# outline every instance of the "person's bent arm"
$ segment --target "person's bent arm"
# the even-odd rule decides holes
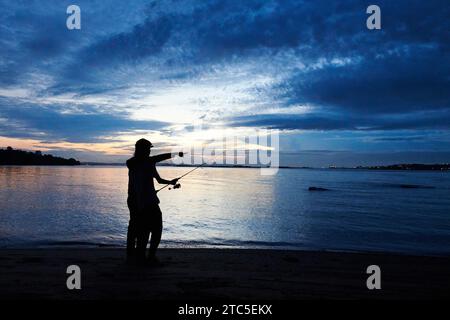
[[[178,179],[178,178],[170,180],[167,180],[160,177],[159,174],[155,168],[155,171],[154,176],[159,184],[170,184],[175,185],[177,183]]]

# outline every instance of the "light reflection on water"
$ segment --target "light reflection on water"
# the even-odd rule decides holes
[[[378,171],[281,169],[276,176],[261,176],[258,169],[201,168],[181,180],[182,189],[159,192],[164,219],[163,246],[240,247],[347,250],[378,250],[411,253],[450,254],[450,174],[443,172],[390,172]],[[124,246],[129,212],[126,206],[127,186],[127,169],[123,167],[33,167],[0,167],[0,246],[7,247],[17,246],[102,244]],[[190,168],[158,167],[161,176],[170,179],[187,172]],[[433,189],[400,189],[401,183],[436,187]],[[332,189],[326,192],[309,192],[308,186],[319,186]]]

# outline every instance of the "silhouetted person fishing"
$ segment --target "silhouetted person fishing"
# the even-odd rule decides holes
[[[162,214],[159,206],[159,202],[154,185],[154,177],[161,184],[180,186],[177,183],[178,179],[166,180],[160,177],[154,165],[158,162],[172,158],[175,154],[167,153],[154,156],[150,156],[150,151],[153,146],[149,140],[141,139],[135,143],[135,153],[133,157],[127,161],[127,166],[129,170],[128,197],[127,202],[130,212],[130,217],[127,236],[127,260],[134,259],[139,263],[145,263],[146,259],[146,250],[148,241],[151,233],[150,247],[147,259],[151,263],[157,263],[156,252],[161,239],[162,229]],[[184,154],[180,152],[178,154],[181,158]]]

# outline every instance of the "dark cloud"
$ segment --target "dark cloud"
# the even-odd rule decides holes
[[[144,130],[148,131],[161,129],[169,124],[158,121],[151,121],[133,120],[129,118],[127,114],[111,114],[95,112],[83,113],[67,113],[67,109],[57,106],[48,106],[30,105],[25,105],[10,107],[5,105],[1,105],[0,110],[0,118],[5,119],[0,122],[0,136],[20,138],[33,138],[43,140],[60,140],[71,142],[112,142],[115,140],[104,137],[120,133],[130,133],[136,130]]]
[[[437,113],[417,113],[407,116],[390,117],[373,115],[367,116],[357,116],[345,113],[326,114],[328,113],[318,114],[311,113],[301,114],[260,114],[254,115],[233,117],[227,120],[230,126],[241,127],[264,127],[272,129],[287,130],[323,130],[327,131],[332,130],[367,131],[390,130],[438,129],[450,130],[450,112],[446,111]]]
[[[409,136],[401,137],[403,136],[399,136],[397,137],[378,137],[373,139],[373,141],[391,142],[418,141],[422,141],[426,139],[426,137],[424,136]]]
[[[343,112],[368,113],[374,114],[383,113],[407,113],[420,110],[450,109],[450,63],[445,63],[447,55],[435,50],[409,48],[410,56],[390,56],[386,58],[366,60],[355,65],[343,66],[334,66],[303,74],[297,74],[284,85],[288,88],[286,95],[288,104],[308,104],[336,109]],[[443,64],[435,62],[444,62]]]
[[[45,12],[38,10],[33,10],[33,5],[30,8],[20,7],[15,11],[5,11],[2,16],[3,27],[0,40],[4,43],[0,48],[1,57],[8,62],[4,64],[0,63],[0,83],[8,85],[26,82],[30,73],[43,73],[58,72],[61,62],[65,59],[64,55],[70,53],[74,43],[80,43],[83,37],[81,33],[70,32],[65,26],[66,20],[65,9],[59,12],[52,10]]]
[[[154,20],[147,19],[144,23],[137,25],[129,32],[120,33],[99,41],[83,49],[81,53],[80,63],[94,68],[98,66],[112,64],[117,62],[128,63],[158,53],[166,43],[171,34],[172,25],[170,20],[166,17],[162,17]]]
[[[318,114],[307,114],[303,115],[291,114],[284,114],[280,115],[274,114],[257,114],[259,115],[243,116],[236,117],[229,119],[229,125],[239,127],[264,127],[272,129],[289,130],[355,130],[356,128],[351,120],[335,117],[333,118]]]

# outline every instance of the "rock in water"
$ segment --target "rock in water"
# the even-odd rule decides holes
[[[402,184],[401,183],[400,188],[409,189],[433,189],[436,187],[430,186],[419,185],[407,184]]]
[[[314,186],[308,188],[310,189],[307,190],[312,191],[329,191],[329,189],[320,187],[312,187]]]

